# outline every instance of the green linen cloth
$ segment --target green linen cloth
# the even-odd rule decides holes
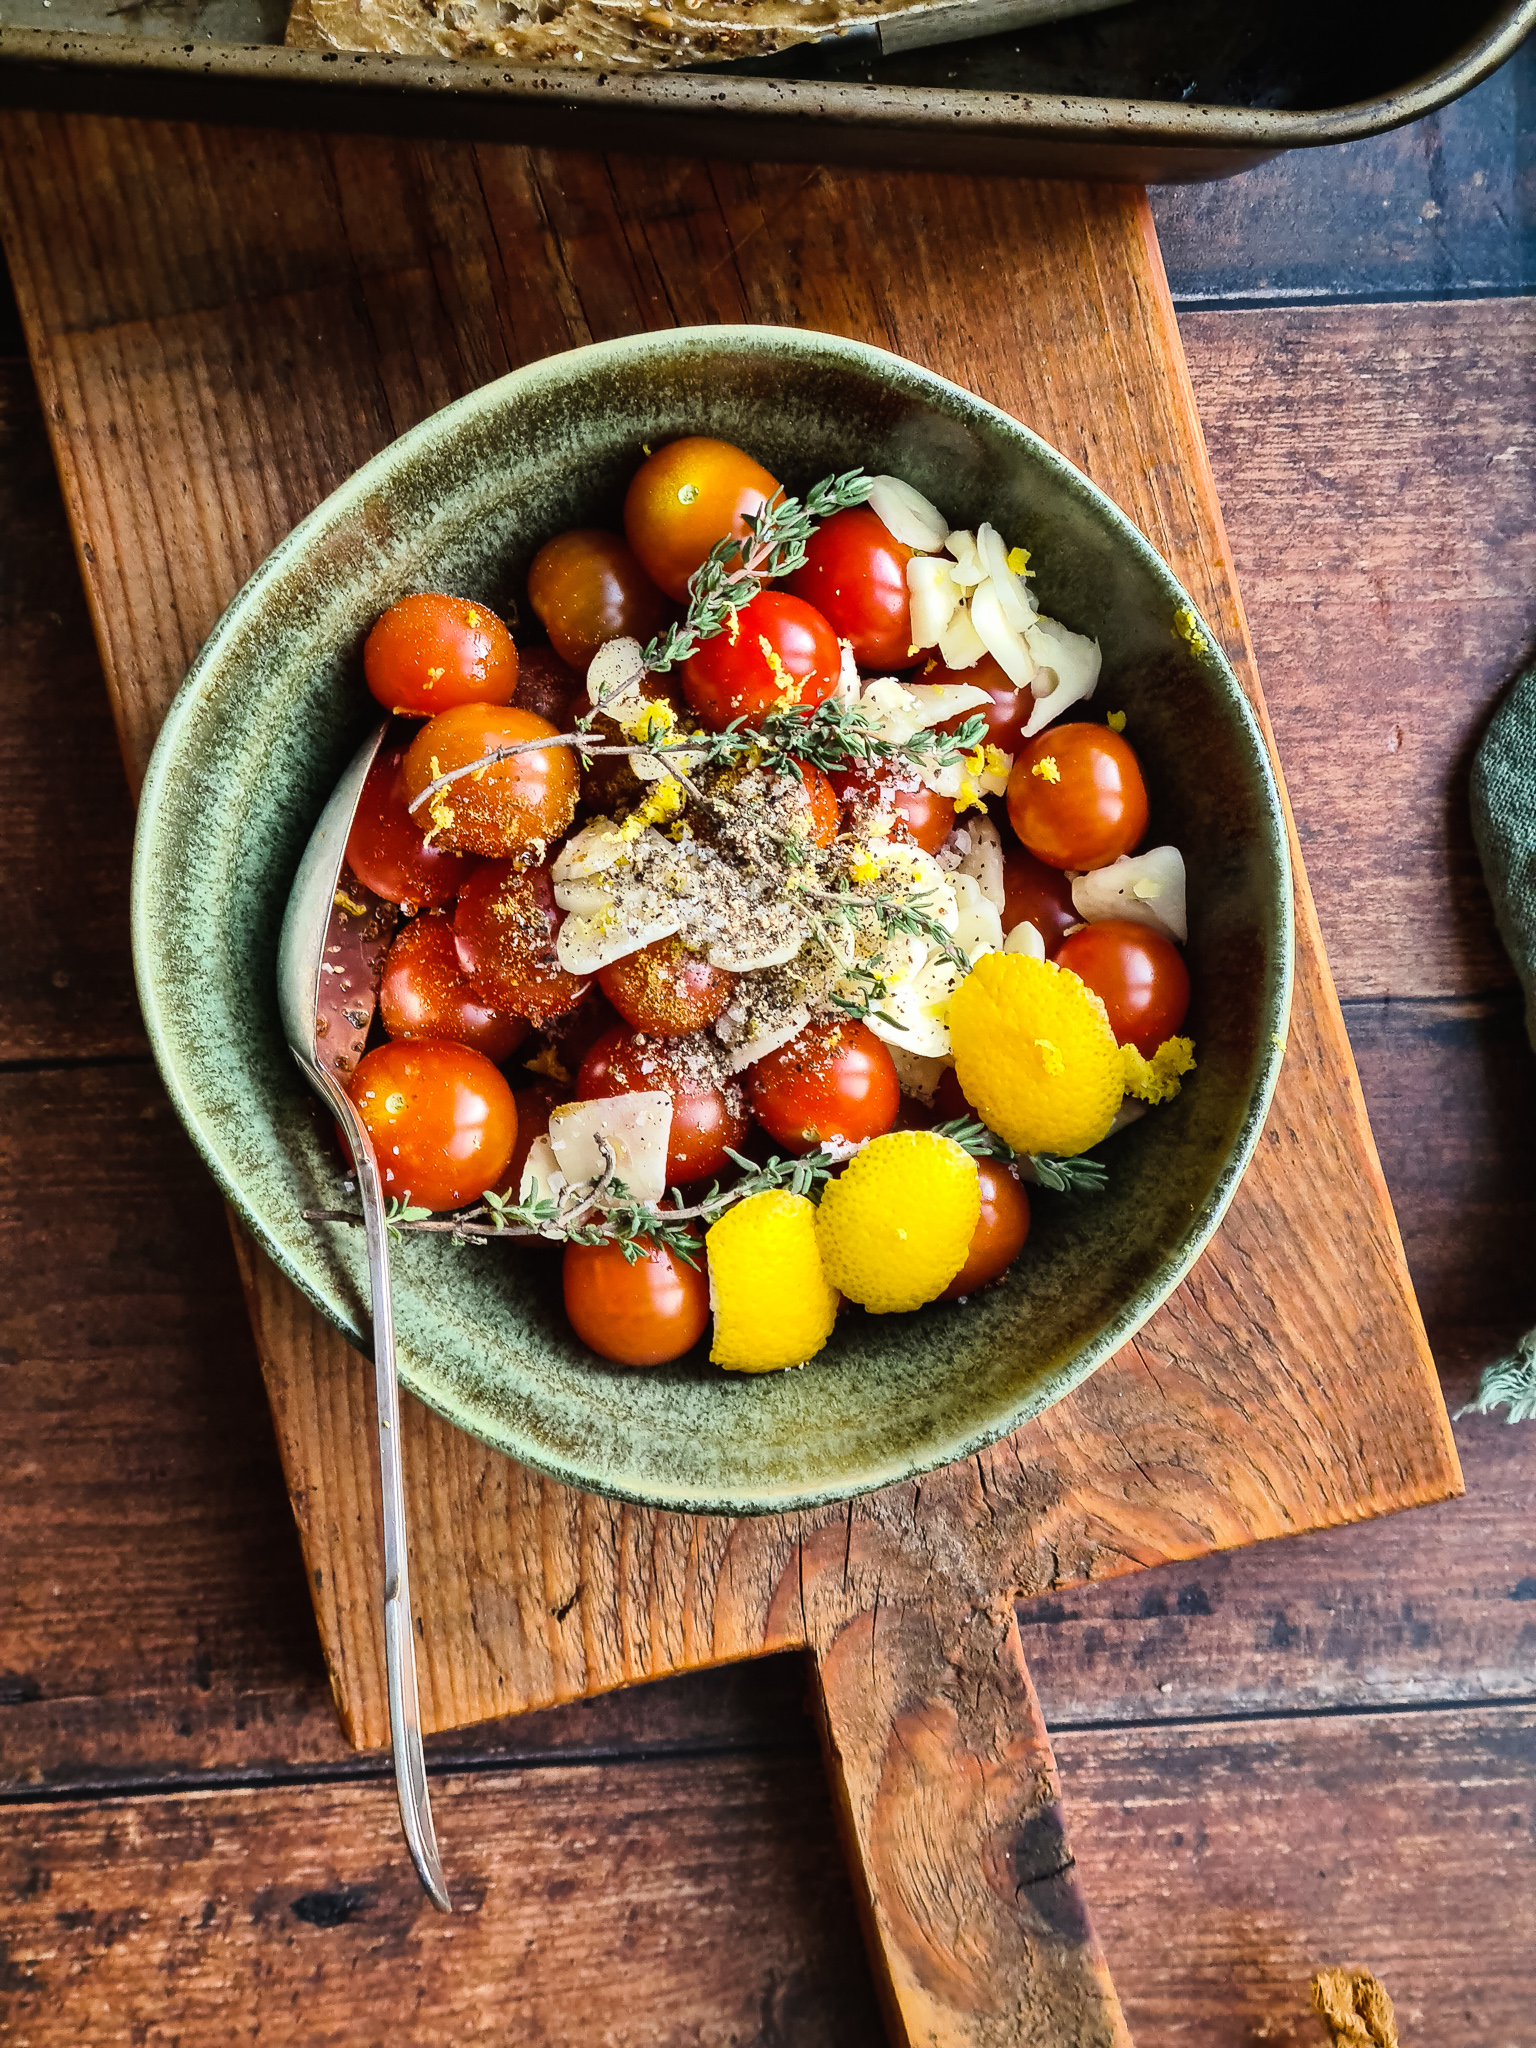
[[[1535,664],[1517,678],[1496,711],[1473,762],[1470,790],[1473,831],[1501,938],[1513,961],[1524,992],[1527,1031],[1536,1049],[1536,668]],[[1536,1333],[1534,1329],[1519,1342],[1512,1354],[1485,1367],[1476,1397],[1461,1412],[1485,1412],[1506,1405],[1509,1421],[1536,1419]]]

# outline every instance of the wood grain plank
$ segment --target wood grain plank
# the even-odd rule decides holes
[[[1492,931],[1466,809],[1464,767],[1493,700],[1536,642],[1536,531],[1529,486],[1536,432],[1529,379],[1517,370],[1536,349],[1536,301],[1185,315],[1181,323],[1283,759],[1302,766],[1301,836],[1342,996],[1448,996],[1512,985],[1512,973]],[[1371,831],[1360,831],[1362,800],[1370,804]]]
[[[33,2048],[71,2041],[169,2048],[176,2039],[212,2044],[259,2038],[321,2047],[403,2036],[418,2044],[602,2042],[632,2048],[656,2042],[794,2044],[794,2048],[872,2048],[883,2039],[817,1760],[763,1757],[439,1777],[432,1792],[459,1912],[435,1914],[400,1855],[392,1786],[321,1785],[125,1802],[43,1805],[0,1813],[0,1882],[8,1955],[0,1979],[0,2026]]]
[[[1536,1708],[1526,1707],[1067,1733],[1056,1742],[1080,1866],[1139,2048],[1247,2048],[1264,2041],[1321,2045],[1326,2036],[1310,2011],[1308,1979],[1319,1965],[1356,1963],[1377,1972],[1394,1998],[1403,2041],[1443,2048],[1519,2048],[1531,2038],[1529,1955],[1536,1935],[1536,1835],[1531,1828],[1536,1766]]]

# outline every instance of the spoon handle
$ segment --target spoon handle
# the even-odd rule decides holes
[[[402,1827],[419,1879],[435,1906],[445,1913],[453,1910],[444,1879],[432,1817],[422,1741],[414,1641],[387,1228],[382,1185],[370,1138],[349,1097],[323,1068],[316,1069],[326,1096],[346,1131],[353,1154],[364,1216],[370,1273],[383,1518],[385,1644],[392,1750]]]

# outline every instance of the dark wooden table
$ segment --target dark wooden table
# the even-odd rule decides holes
[[[130,811],[31,381],[14,342],[0,369],[1,820],[12,934],[0,995],[6,1243],[0,1273],[0,2012],[27,2010],[17,2041],[538,2041],[852,2048],[880,2036],[797,1660],[769,1660],[442,1740],[437,1756],[477,1772],[502,1821],[494,1939],[457,1971],[451,1946],[421,1943],[373,1761],[355,1758],[337,1733],[219,1202],[164,1101],[138,1025],[125,940]],[[1155,200],[1171,280],[1308,865],[1420,1297],[1453,1406],[1491,1353],[1536,1317],[1536,1070],[1478,876],[1466,819],[1465,763],[1491,705],[1532,642],[1530,198],[1518,183],[1514,134],[1532,53],[1420,129]],[[1305,1982],[1317,1963],[1359,1960],[1383,1975],[1410,2043],[1495,2048],[1536,2041],[1529,1960],[1536,1946],[1536,1430],[1473,1418],[1457,1425],[1469,1496],[1439,1508],[1040,1599],[1019,1610],[1026,1651],[1055,1737],[1084,1885],[1139,2044],[1315,2042]]]

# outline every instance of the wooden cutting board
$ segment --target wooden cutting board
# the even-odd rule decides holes
[[[286,529],[371,453],[442,403],[519,364],[576,343],[673,323],[748,320],[816,326],[894,349],[967,385],[1036,428],[1120,503],[1187,584],[1265,716],[1149,211],[1140,191],[947,177],[619,160],[500,148],[214,131],[88,117],[0,116],[7,244],[131,777],[138,783],[165,705],[220,610]],[[828,1752],[894,2039],[959,2044],[1112,2044],[1128,2038],[1071,1872],[1049,1746],[1022,1659],[1012,1602],[1056,1586],[1440,1499],[1461,1487],[1455,1455],[1295,841],[1298,941],[1296,1000],[1284,1072],[1260,1149],[1220,1233],[1188,1281],[1130,1344],[1069,1400],[968,1464],[813,1515],[731,1521],[635,1510],[540,1481],[408,1402],[405,1443],[425,1724],[436,1731],[708,1664],[801,1645],[817,1662]],[[244,1240],[236,1240],[339,1711],[359,1747],[386,1742],[370,1373]]]

